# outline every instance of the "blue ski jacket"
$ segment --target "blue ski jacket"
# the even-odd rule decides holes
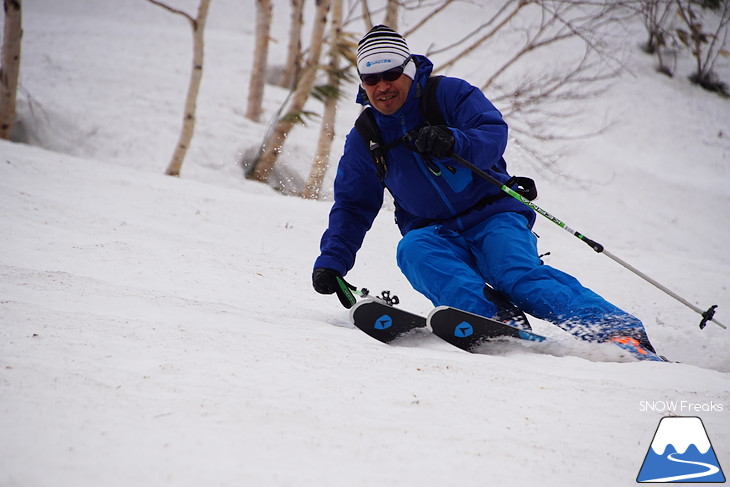
[[[384,187],[388,188],[394,198],[396,222],[402,234],[429,225],[440,225],[457,232],[461,232],[497,213],[511,211],[524,214],[531,226],[535,220],[535,212],[512,197],[500,197],[501,190],[450,158],[428,160],[405,145],[396,145],[385,154],[387,171],[382,182],[365,141],[354,127],[346,137],[344,152],[339,162],[334,185],[334,203],[329,216],[329,223],[320,243],[321,252],[313,268],[331,268],[344,276],[354,265],[356,254],[383,203]],[[500,113],[479,89],[458,78],[443,77],[437,86],[436,97],[442,115],[455,137],[454,152],[474,164],[503,183],[509,179],[503,154],[508,140],[508,128]],[[422,55],[412,55],[418,68],[405,103],[395,114],[385,115],[373,110],[383,143],[387,145],[422,126],[425,120],[420,107],[420,95],[433,67],[432,62]],[[363,105],[369,104],[361,87],[356,101]]]

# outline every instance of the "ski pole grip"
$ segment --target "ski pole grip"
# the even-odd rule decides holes
[[[338,276],[336,279],[338,285],[336,290],[336,294],[340,302],[345,308],[350,309],[356,303],[356,299],[353,294],[351,290],[355,290],[356,288],[348,283],[341,277]]]

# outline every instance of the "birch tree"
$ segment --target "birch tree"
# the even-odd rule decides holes
[[[366,32],[372,29],[374,25],[372,21],[370,11],[367,0],[360,0],[361,8],[362,12],[362,16],[365,26],[365,30]]]
[[[324,110],[317,150],[308,179],[303,192],[302,197],[310,199],[318,199],[322,185],[329,163],[329,158],[333,141],[335,135],[336,107],[339,97],[341,75],[339,66],[342,40],[342,25],[343,9],[342,0],[332,0],[332,18],[330,30],[330,44],[329,49],[330,61],[327,69],[328,73],[327,91],[324,106]]]
[[[4,12],[5,16],[0,69],[0,138],[7,139],[11,137],[16,115],[16,96],[19,76],[22,30],[22,7],[21,0],[4,0]]]
[[[318,68],[327,17],[330,5],[330,0],[317,0],[317,4],[309,51],[309,58],[292,96],[291,101],[285,115],[277,121],[273,129],[266,138],[262,146],[261,152],[253,165],[253,169],[246,177],[266,183],[278,159],[287,136],[297,122],[301,120],[303,108],[313,88]]]
[[[211,0],[200,0],[198,11],[195,18],[184,12],[169,6],[157,0],[148,0],[152,3],[172,13],[183,16],[191,25],[193,36],[193,59],[190,80],[184,109],[183,124],[179,140],[165,174],[173,176],[179,176],[183,162],[194,133],[195,125],[196,103],[202,76],[204,51],[203,34],[209,7]]]
[[[280,82],[280,86],[291,89],[295,85],[301,71],[301,60],[302,56],[301,34],[303,23],[303,16],[304,0],[291,0],[291,17],[287,58]]]
[[[259,122],[261,118],[266,74],[271,22],[272,22],[272,9],[271,0],[256,0],[256,38],[253,65],[249,83],[249,87],[246,117],[255,122]]]
[[[398,11],[400,3],[399,0],[387,0],[385,17],[383,23],[394,30],[398,31]]]

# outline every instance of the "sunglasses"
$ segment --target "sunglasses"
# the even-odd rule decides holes
[[[359,74],[360,78],[363,84],[370,86],[374,86],[378,84],[381,78],[388,82],[392,82],[398,79],[403,73],[405,67],[410,60],[410,56],[402,65],[380,73],[370,74]]]

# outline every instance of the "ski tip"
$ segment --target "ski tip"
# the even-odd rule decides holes
[[[433,333],[433,329],[431,325],[432,317],[437,313],[451,308],[452,307],[442,305],[434,308],[430,311],[426,317],[426,327],[429,331]]]
[[[350,308],[349,309],[349,313],[350,321],[354,321],[354,315],[357,309],[369,303],[375,302],[376,300],[372,297],[369,296],[359,300]]]

